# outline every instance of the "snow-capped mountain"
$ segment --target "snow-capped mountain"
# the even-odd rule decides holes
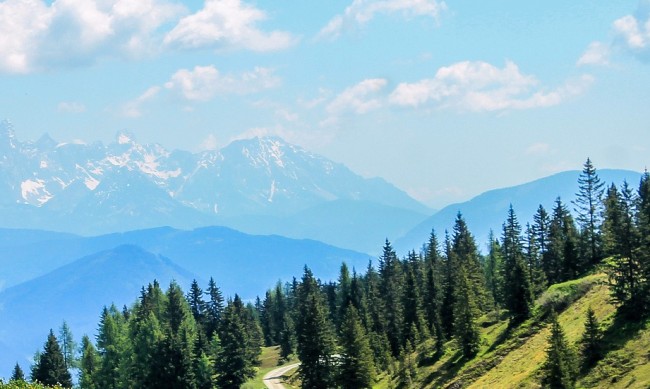
[[[118,133],[115,141],[107,145],[100,143],[59,143],[46,134],[37,141],[23,142],[17,139],[10,123],[4,120],[0,126],[0,227],[46,229],[86,234],[96,234],[167,225],[182,228],[234,223],[242,230],[254,225],[257,233],[280,233],[286,229],[276,219],[288,219],[315,207],[342,200],[373,204],[403,211],[408,216],[399,222],[413,225],[429,214],[430,210],[384,180],[362,178],[344,166],[276,138],[258,138],[235,141],[220,150],[193,153],[178,150],[170,151],[157,144],[139,144],[130,133]],[[274,220],[267,230],[259,231],[258,217]],[[335,219],[346,216],[344,212],[330,214]],[[379,247],[386,231],[374,242]]]

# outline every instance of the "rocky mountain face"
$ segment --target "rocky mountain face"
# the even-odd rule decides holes
[[[274,219],[288,219],[313,208],[343,200],[370,204],[403,211],[411,226],[429,214],[430,210],[382,179],[366,179],[357,175],[344,166],[276,138],[258,138],[235,141],[220,150],[193,153],[178,150],[170,151],[157,144],[140,144],[129,133],[119,133],[112,144],[59,143],[46,135],[35,141],[23,142],[17,139],[10,123],[4,120],[0,126],[0,227],[45,229],[85,234],[97,234],[161,226],[188,228],[217,224],[234,226],[245,231],[253,229],[258,233],[281,233],[289,228]],[[272,218],[274,227],[259,231],[259,217]],[[346,212],[333,210],[333,218],[343,217]]]

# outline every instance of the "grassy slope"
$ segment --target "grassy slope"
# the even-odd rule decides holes
[[[261,364],[259,366],[255,377],[251,379],[242,386],[242,389],[267,389],[263,382],[263,376],[272,370],[282,366],[292,364],[297,362],[297,359],[293,359],[279,364],[280,358],[280,350],[279,346],[274,346],[270,347],[263,347],[260,359]],[[290,388],[292,386],[284,385]]]
[[[420,366],[417,379],[418,387],[427,388],[449,387],[494,388],[540,388],[539,368],[545,359],[549,330],[544,318],[549,306],[554,305],[563,309],[559,316],[559,320],[570,342],[575,344],[582,336],[587,307],[591,306],[606,332],[605,339],[607,354],[604,360],[588,371],[581,373],[577,387],[650,387],[650,326],[625,324],[616,320],[615,307],[611,304],[605,275],[600,274],[552,286],[537,302],[537,315],[513,330],[508,330],[507,320],[499,320],[486,316],[479,321],[482,327],[483,345],[477,357],[469,361],[463,360],[457,351],[453,340],[447,344],[447,353],[437,360],[428,359],[427,351],[431,349],[431,344],[423,344],[419,349]],[[374,388],[398,387],[396,380],[384,375]]]

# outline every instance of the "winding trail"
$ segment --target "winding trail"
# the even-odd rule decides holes
[[[284,385],[281,382],[283,374],[284,375],[289,371],[299,366],[301,363],[294,363],[294,364],[283,366],[273,370],[269,372],[263,377],[263,381],[267,388],[272,389],[285,389]]]

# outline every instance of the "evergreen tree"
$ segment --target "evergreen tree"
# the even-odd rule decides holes
[[[180,388],[194,388],[196,385],[193,366],[195,337],[196,337],[196,329],[194,320],[188,304],[179,285],[172,281],[166,293],[167,301],[164,314],[163,331],[164,336],[160,343],[160,353],[156,357],[160,367],[159,374],[160,382],[157,384],[161,387]]]
[[[283,327],[280,334],[280,357],[286,360],[294,353],[296,346],[295,330],[295,326],[292,317],[286,312],[284,319],[282,323]]]
[[[455,336],[460,346],[465,358],[471,358],[475,356],[479,350],[480,346],[480,333],[476,322],[478,310],[476,306],[467,275],[465,269],[461,266],[457,279],[456,297],[454,309],[454,324]]]
[[[24,373],[22,369],[18,363],[16,363],[12,372],[11,379],[10,377],[10,382],[14,382],[25,381],[25,378]]]
[[[611,256],[607,263],[607,270],[611,286],[612,295],[615,301],[621,305],[622,312],[632,319],[638,319],[643,315],[645,304],[644,286],[645,280],[642,272],[643,264],[637,248],[639,244],[639,233],[635,223],[634,206],[636,200],[632,191],[625,181],[619,193],[614,186],[610,187],[607,193],[605,204],[604,240],[606,245],[606,250]]]
[[[208,283],[208,288],[206,293],[209,298],[206,303],[205,318],[205,328],[206,334],[210,340],[220,327],[220,321],[223,314],[224,306],[224,299],[221,291],[212,277],[211,277]]]
[[[602,342],[603,334],[598,321],[592,308],[589,307],[586,314],[585,329],[581,341],[581,348],[583,363],[584,367],[592,367],[597,361],[601,359],[603,355]]]
[[[379,288],[383,303],[382,307],[386,326],[385,331],[388,338],[393,356],[399,355],[401,349],[403,336],[402,327],[403,319],[402,290],[403,277],[402,266],[394,250],[387,239],[384,246],[383,252],[379,259],[379,269],[380,283]]]
[[[95,377],[100,365],[100,358],[93,344],[88,336],[85,335],[82,337],[81,346],[80,372],[79,379],[79,386],[84,389],[97,389],[98,387]]]
[[[198,284],[198,282],[194,279],[192,282],[187,298],[190,308],[192,314],[196,323],[201,327],[205,326],[206,307],[206,303],[203,298],[204,293]]]
[[[428,332],[425,323],[417,272],[418,268],[418,255],[411,250],[405,271],[405,277],[403,297],[403,319],[402,326],[403,340],[404,346],[406,341],[410,341],[414,344],[419,343],[421,339],[427,336]]]
[[[564,333],[558,321],[557,314],[553,312],[551,318],[551,333],[549,337],[549,344],[547,350],[547,358],[542,367],[543,377],[543,384],[547,387],[555,389],[573,388],[576,374],[577,372],[575,358],[574,354],[567,341]]]
[[[525,263],[528,269],[531,283],[532,293],[535,298],[540,295],[545,291],[547,286],[544,272],[541,263],[541,256],[538,250],[539,246],[536,241],[536,234],[533,227],[528,223],[526,224],[524,248]]]
[[[64,362],[68,370],[72,368],[76,367],[76,357],[77,345],[75,341],[72,333],[66,321],[63,321],[62,325],[59,331],[59,341],[60,347],[64,357]]]
[[[104,307],[102,311],[97,338],[97,348],[101,358],[101,364],[97,372],[96,379],[97,386],[103,388],[114,389],[119,388],[123,380],[123,373],[120,369],[124,362],[125,357],[126,341],[123,331],[123,318],[114,305],[109,308]]]
[[[70,374],[65,365],[65,360],[58,342],[52,330],[50,330],[43,352],[40,354],[40,358],[32,376],[32,380],[47,385],[52,386],[59,384],[64,387],[68,388],[72,387],[72,379]]]
[[[470,291],[477,306],[485,309],[492,305],[488,300],[487,289],[486,291],[484,275],[476,242],[460,212],[457,215],[453,231],[452,244],[452,249],[454,256],[458,263],[458,267],[455,277],[457,277],[459,268],[463,267],[466,273],[468,279]]]
[[[580,236],[583,243],[583,251],[584,259],[582,262],[594,265],[598,263],[602,258],[600,235],[601,216],[603,211],[602,199],[604,191],[604,183],[600,181],[597,172],[590,159],[588,158],[583,166],[583,170],[578,179],[579,189],[574,202],[575,210],[577,214],[577,221],[580,228]]]
[[[530,284],[529,272],[524,262],[521,238],[521,228],[511,205],[510,207],[507,220],[504,224],[503,231],[503,242],[502,249],[504,261],[504,299],[506,307],[510,312],[513,323],[519,323],[530,316],[532,307],[532,290]]]
[[[441,321],[444,335],[447,340],[453,335],[454,317],[453,308],[455,304],[455,286],[458,263],[454,253],[452,250],[451,241],[448,232],[445,230],[445,253],[443,269],[444,274],[443,277],[443,302],[441,308]]]
[[[503,260],[501,247],[492,230],[490,230],[488,243],[489,251],[485,263],[485,273],[486,287],[491,295],[495,310],[497,310],[504,305],[504,300],[503,293],[504,289],[503,270]]]
[[[246,380],[254,375],[254,369],[250,359],[249,352],[250,339],[241,312],[241,301],[237,295],[234,301],[229,302],[225,309],[219,333],[220,345],[219,351],[215,363],[215,367],[218,373],[216,381],[219,388],[228,389],[238,389]]]
[[[441,261],[437,239],[434,231],[432,230],[425,254],[425,262],[426,272],[424,298],[424,309],[429,332],[436,338],[436,355],[442,355],[444,348],[445,336],[442,328],[441,315],[442,296],[440,271]]]
[[[546,274],[546,278],[551,284],[576,278],[583,270],[583,265],[580,261],[578,250],[578,233],[573,218],[568,210],[559,197],[556,200],[552,218],[549,227],[549,239],[550,241],[547,258],[549,268]]]
[[[645,314],[650,310],[650,175],[646,169],[642,176],[639,185],[637,201],[637,215],[636,219],[638,235],[638,246],[636,255],[639,259],[643,281],[642,285],[645,308]]]
[[[316,389],[327,388],[331,386],[334,363],[333,358],[335,343],[332,326],[328,319],[327,309],[319,287],[310,270],[306,266],[298,292],[298,313],[296,325],[297,341],[297,351],[301,364],[299,372],[303,387]]]
[[[341,358],[339,368],[339,376],[338,380],[342,388],[349,389],[354,389],[371,388],[375,375],[375,371],[372,352],[366,332],[363,327],[356,308],[352,306],[346,309],[341,328],[340,342],[341,348]]]

